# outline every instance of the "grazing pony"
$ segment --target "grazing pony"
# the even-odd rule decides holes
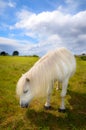
[[[28,105],[32,99],[33,97],[42,96],[47,96],[47,99],[45,105],[46,108],[50,108],[50,97],[54,84],[55,81],[58,81],[58,83],[62,83],[61,101],[60,111],[64,111],[65,110],[65,106],[64,99],[66,95],[68,83],[69,79],[74,73],[76,69],[76,63],[75,59],[73,55],[70,51],[65,48],[60,48],[58,49],[57,49],[48,53],[37,61],[34,65],[29,71],[22,75],[17,84],[17,88],[16,91],[18,96],[19,94],[20,99],[20,103],[21,107],[28,107]]]

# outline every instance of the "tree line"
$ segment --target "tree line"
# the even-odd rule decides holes
[[[8,56],[9,54],[7,52],[3,51],[1,53],[0,51],[0,55],[3,56]],[[18,56],[19,54],[19,52],[17,51],[13,51],[12,56]]]
[[[4,51],[2,51],[1,53],[0,51],[0,56],[10,56],[9,53],[8,53]],[[19,56],[19,52],[17,51],[13,51],[12,56]],[[33,57],[38,57],[40,56],[33,54],[35,55],[29,55],[27,56]],[[28,55],[24,55],[26,56]]]

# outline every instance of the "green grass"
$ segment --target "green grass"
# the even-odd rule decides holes
[[[68,92],[65,100],[67,109],[66,113],[59,113],[57,110],[60,104],[60,94],[61,90],[57,91],[54,88],[52,95],[51,103],[53,108],[51,109],[53,110],[48,110],[48,111],[43,108],[45,102],[45,98],[34,99],[31,103],[29,108],[28,109],[24,109],[20,108],[18,99],[15,92],[16,88],[16,84],[20,76],[24,73],[29,70],[38,59],[37,57],[13,57],[9,56],[3,57],[4,56],[0,57],[0,130],[86,130],[86,59],[78,57],[76,58],[77,62],[77,70],[75,75],[70,79],[68,87]]]

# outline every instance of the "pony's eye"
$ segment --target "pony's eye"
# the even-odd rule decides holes
[[[28,92],[28,90],[24,90],[24,94]]]

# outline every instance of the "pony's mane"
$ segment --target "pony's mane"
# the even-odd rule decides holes
[[[25,79],[23,78],[27,78],[26,77],[30,79],[30,81],[33,91],[37,96],[40,95],[38,96],[42,95],[40,96],[44,95],[43,96],[47,93],[48,88],[51,84],[52,81],[53,83],[56,77],[59,80],[61,80],[63,76],[66,76],[70,68],[71,73],[70,71],[71,74],[72,71],[71,66],[72,62],[74,62],[73,56],[67,49],[63,48],[59,49],[54,50],[56,51],[52,51],[48,53],[36,62],[32,68],[27,72],[25,73],[23,77],[20,78],[21,82],[20,84],[23,86],[23,82],[25,82]],[[20,88],[18,92],[18,93],[24,89],[22,87],[22,89]],[[65,66],[65,70],[64,72],[64,68]]]
[[[16,92],[18,96],[22,95],[24,87],[24,86],[26,79],[26,75],[24,73],[21,78],[19,80],[17,84]]]

